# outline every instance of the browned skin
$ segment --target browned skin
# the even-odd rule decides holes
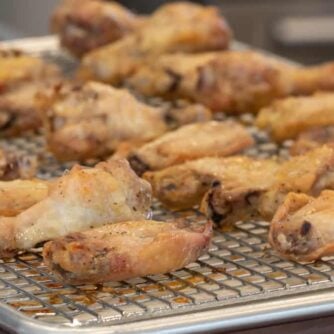
[[[34,179],[32,180],[24,180],[2,181],[0,183],[0,216],[4,216],[8,217],[15,216],[47,197],[49,188],[51,181],[47,181]]]
[[[333,227],[334,191],[329,190],[325,190],[316,198],[302,194],[293,193],[289,193],[275,214],[270,226],[269,240],[273,248],[283,257],[297,261],[314,261],[319,259],[324,256],[334,254],[334,232]]]
[[[334,149],[324,146],[308,152],[304,155],[291,158],[291,160],[283,163],[274,170],[270,176],[270,169],[267,176],[264,169],[259,168],[258,173],[258,179],[251,180],[252,173],[249,174],[250,190],[245,194],[245,188],[242,192],[238,191],[240,187],[230,187],[233,189],[227,189],[223,182],[220,184],[215,184],[206,195],[202,203],[202,209],[212,220],[221,225],[231,222],[236,221],[235,215],[239,219],[243,219],[246,217],[261,217],[265,219],[271,219],[279,206],[283,202],[286,195],[290,192],[298,192],[310,195],[318,195],[323,189],[334,189]],[[263,178],[260,177],[263,169]]]
[[[271,135],[273,139],[279,142],[283,141],[286,139],[294,139],[301,133],[317,127],[334,126],[334,93],[317,93],[313,95],[305,97],[290,97],[279,100],[267,107],[262,109],[259,114],[256,121],[256,125],[261,128],[266,129]]]
[[[20,153],[16,153],[4,150],[0,148],[0,180],[4,180],[9,181],[7,180],[22,179],[30,179],[35,176],[37,171],[38,161],[36,156],[32,156],[25,154]]]
[[[166,134],[153,141],[146,144],[133,151],[128,158],[132,167],[140,176],[144,171],[154,170],[158,170],[187,161],[207,157],[221,157],[235,154],[254,144],[253,138],[242,125],[232,121],[221,122],[213,121],[188,125]]]
[[[117,281],[150,275],[167,273],[181,268],[197,259],[209,246],[212,233],[212,227],[210,223],[205,224],[190,223],[185,221],[163,222],[148,220],[131,221],[109,225],[84,232],[70,234],[62,238],[51,241],[44,246],[43,255],[45,264],[61,279],[70,284],[100,283],[112,280]]]
[[[106,156],[115,150],[120,142],[127,141],[147,141],[153,139],[167,131],[168,127],[165,121],[164,111],[160,108],[149,106],[139,101],[125,89],[116,89],[100,83],[89,82],[81,86],[71,86],[57,87],[48,95],[40,96],[39,100],[45,121],[47,132],[47,141],[49,148],[59,160],[82,160]]]
[[[113,161],[100,163],[93,168],[85,168],[77,165],[64,175],[48,185],[48,195],[14,217],[0,217],[0,257],[12,256],[20,250],[26,250],[41,242],[64,236],[72,232],[84,231],[91,228],[122,221],[146,219],[150,213],[151,195],[151,188],[148,182],[139,178],[133,171],[126,160]]]
[[[222,111],[232,113],[255,112],[260,108],[268,104],[274,99],[289,94],[291,90],[290,80],[291,74],[296,68],[255,52],[249,51],[226,51],[228,52],[205,53],[194,55],[179,54],[162,56],[153,62],[149,62],[145,65],[140,67],[128,81],[129,85],[144,95],[153,96],[158,95],[172,98],[179,97],[187,98],[201,103],[216,111]]]
[[[22,53],[18,51],[8,50],[0,50],[0,137],[16,136],[28,131],[40,128],[41,122],[38,107],[35,102],[35,95],[52,81],[58,80],[60,73],[56,66],[48,64],[39,59]]]
[[[71,52],[74,56],[81,57],[86,53],[101,46],[111,43],[131,33],[139,27],[142,23],[143,19],[137,16],[129,10],[116,2],[112,2],[96,0],[63,0],[56,9],[51,18],[51,30],[59,35],[61,45]]]
[[[84,58],[79,71],[79,77],[86,79],[92,79],[113,84],[120,84],[139,67],[146,61],[150,62],[155,61],[157,56],[162,54],[179,52],[188,53],[201,52],[215,50],[222,50],[228,47],[231,36],[230,29],[216,7],[208,6],[202,6],[197,4],[184,2],[178,2],[163,5],[150,16],[142,27],[136,30],[135,33],[117,42],[98,49],[86,55]]]
[[[298,155],[303,154],[317,147],[321,146],[325,144],[328,146],[334,147],[334,126],[329,126],[325,127],[311,128],[311,129],[301,133],[293,144],[290,149],[290,155]]]

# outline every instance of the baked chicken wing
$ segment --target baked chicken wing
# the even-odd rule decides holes
[[[254,142],[252,137],[242,125],[232,121],[221,122],[213,121],[187,125],[166,134],[157,139],[142,146],[132,152],[128,157],[129,162],[135,171],[140,175],[149,170],[158,170],[190,160],[193,160],[205,157],[226,156],[235,154],[252,145]]]
[[[27,154],[13,152],[6,150],[0,148],[0,180],[4,180],[25,179],[30,179],[35,176],[37,171],[38,161],[36,156],[31,156]]]
[[[312,96],[304,97],[291,97],[276,101],[271,105],[261,110],[256,121],[256,125],[261,128],[266,129],[271,135],[273,139],[280,142],[290,138],[295,138],[301,133],[316,127],[320,127],[334,125],[334,93],[317,93]]]
[[[113,42],[133,32],[140,26],[142,19],[137,16],[117,2],[113,2],[96,0],[64,0],[56,9],[51,19],[51,27],[52,31],[58,34],[60,39],[61,45],[67,49],[75,56],[80,57],[86,53],[96,48]]]
[[[69,284],[99,283],[111,280],[116,281],[156,274],[162,274],[179,269],[196,260],[208,248],[212,232],[210,223],[204,224],[189,223],[184,221],[162,222],[147,220],[118,223],[97,228],[85,232],[73,233],[61,238],[49,242],[44,246],[43,255],[45,264],[59,277]]]
[[[302,194],[292,193],[288,194],[284,201],[275,214],[270,226],[269,240],[273,248],[282,256],[297,261],[313,261],[319,259],[324,256],[334,254],[334,226],[333,222],[334,198],[334,191],[329,190],[325,190],[316,198]]]
[[[0,256],[9,256],[20,250],[26,250],[41,242],[65,235],[69,233],[86,230],[90,228],[121,221],[146,219],[150,212],[151,194],[151,188],[148,182],[137,177],[125,160],[120,160],[107,163],[100,163],[94,168],[84,168],[77,165],[50,185],[47,197],[16,216],[0,219]]]
[[[127,80],[130,86],[144,95],[153,96],[158,95],[166,97],[183,97],[199,102],[214,110],[232,113],[255,112],[260,108],[269,104],[273,99],[290,94],[290,74],[295,68],[266,56],[250,51],[228,51],[224,52],[197,54],[185,54],[165,55],[160,57],[155,61],[142,66]]]
[[[111,153],[120,142],[135,140],[140,142],[153,139],[167,131],[168,127],[165,120],[163,109],[149,106],[139,101],[125,89],[116,89],[100,83],[90,82],[82,86],[62,87],[55,87],[52,93],[39,97],[41,107],[45,120],[48,147],[59,160],[81,160],[103,156]]]
[[[83,60],[79,73],[80,78],[107,82],[113,84],[117,84],[121,83],[139,67],[145,61],[155,61],[157,55],[168,53],[182,52],[187,53],[226,49],[228,47],[231,35],[230,29],[224,19],[219,13],[217,8],[209,6],[202,6],[197,4],[184,2],[177,2],[163,5],[149,17],[141,27],[137,29],[135,33],[117,42],[98,49],[86,55]]]
[[[279,166],[277,162],[273,160],[266,160],[254,159],[244,156],[235,156],[237,157],[220,158],[214,157],[195,160],[153,172],[147,172],[142,176],[151,183],[154,195],[166,206],[173,209],[185,209],[190,208],[201,203],[202,198],[212,185],[216,187],[220,186],[224,188],[226,201],[230,200],[233,206],[233,201],[242,200],[246,201],[248,196],[257,191],[261,191],[266,190],[273,181],[275,173]],[[211,207],[204,210],[209,211]]]
[[[35,94],[46,87],[50,82],[55,81],[59,78],[60,73],[57,67],[46,63],[41,59],[24,54],[18,51],[10,50],[0,50],[0,136],[5,137],[19,135],[24,132],[38,129],[41,125],[41,120],[35,100]]]
[[[216,223],[221,225],[236,221],[236,217],[240,220],[240,213],[245,213],[242,217],[261,217],[265,219],[271,219],[279,206],[289,192],[297,192],[312,195],[318,195],[323,189],[334,189],[334,149],[324,146],[306,153],[305,155],[297,156],[275,168],[271,176],[262,173],[263,168],[259,168],[257,172],[252,170],[249,177],[245,180],[250,182],[250,191],[247,192],[247,198],[242,191],[241,202],[238,189],[238,187],[232,186],[231,189],[226,188],[224,182],[216,183],[208,192],[202,202],[202,210]],[[250,179],[253,172],[259,178]]]

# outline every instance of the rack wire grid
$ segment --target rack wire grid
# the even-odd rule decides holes
[[[265,315],[274,317],[274,311],[279,309],[273,301],[285,302],[283,314],[276,319],[284,319],[295,315],[298,308],[300,317],[314,311],[316,302],[324,301],[322,312],[328,312],[333,308],[334,298],[328,291],[334,287],[334,258],[329,258],[313,263],[298,263],[280,258],[267,244],[268,222],[260,221],[237,222],[232,231],[215,231],[211,247],[199,260],[180,270],[166,274],[137,278],[120,282],[112,282],[96,285],[73,286],[64,284],[56,278],[47,269],[38,250],[21,254],[10,260],[0,260],[0,324],[19,333],[34,328],[34,333],[58,331],[63,333],[67,330],[72,332],[79,328],[81,333],[85,328],[105,330],[116,333],[121,327],[123,332],[133,330],[132,324],[136,324],[136,330],[147,321],[160,320],[159,325],[162,329],[173,323],[173,330],[183,332],[207,329],[205,319],[201,319],[200,314],[215,314],[219,323],[216,328],[234,328],[241,325],[242,307],[251,306],[255,315],[262,315],[256,320],[260,323],[268,320]],[[38,177],[47,178],[61,175],[65,169],[70,168],[73,163],[59,164],[46,149],[43,136],[29,135],[25,137],[0,141],[0,146],[13,151],[26,152],[40,156],[41,166]],[[254,116],[246,114],[237,119],[245,124],[256,140],[257,145],[246,151],[247,155],[262,157],[277,155],[284,159],[288,156],[289,140],[279,147],[275,143],[269,142],[267,136],[252,125]],[[196,221],[204,218],[195,211],[168,212],[155,202],[153,209],[155,219],[161,220],[177,216],[182,216]],[[72,63],[57,51],[42,52],[38,50],[39,54],[69,67]],[[287,307],[296,304],[301,296],[311,296],[311,310],[306,309],[307,300],[294,311],[287,312]],[[217,315],[217,311],[227,315],[231,310],[236,310],[234,323],[221,315]],[[181,323],[177,324],[177,319],[185,321],[188,327],[181,328]],[[156,321],[152,328],[146,327],[147,332],[158,329]],[[255,307],[260,301],[267,312]],[[156,98],[150,102],[159,103]],[[196,321],[198,316],[196,327],[191,327]]]

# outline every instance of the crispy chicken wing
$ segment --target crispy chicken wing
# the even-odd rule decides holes
[[[166,134],[157,139],[142,146],[135,150],[129,155],[128,160],[135,171],[140,175],[146,171],[161,169],[190,160],[194,160],[203,157],[226,156],[235,154],[252,145],[254,142],[252,137],[242,125],[232,121],[221,122],[213,121],[187,125]]]
[[[84,57],[79,76],[85,79],[92,79],[106,82],[114,84],[118,84],[135,71],[145,61],[155,61],[156,56],[161,54],[179,52],[190,53],[226,49],[230,41],[231,33],[229,28],[224,19],[219,13],[217,8],[209,6],[202,6],[197,4],[182,2],[178,2],[163,5],[146,20],[146,23],[133,34],[117,42],[94,51],[88,54]]]
[[[40,242],[63,236],[69,233],[86,230],[90,228],[121,221],[146,219],[150,211],[151,188],[148,182],[137,177],[125,160],[119,160],[106,163],[100,163],[94,168],[85,168],[78,166],[73,167],[71,171],[56,180],[49,188],[48,196],[15,217],[0,218],[0,256],[10,256],[18,250],[25,250],[32,247]]]
[[[67,49],[76,56],[81,57],[86,53],[96,48],[113,42],[131,33],[141,25],[142,19],[134,14],[117,2],[112,2],[96,0],[64,0],[56,9],[51,19],[51,30],[59,35],[61,45]]]
[[[111,153],[120,142],[133,140],[142,141],[148,141],[164,133],[168,129],[162,109],[149,106],[139,101],[125,89],[116,89],[100,83],[89,82],[82,86],[66,87],[56,87],[52,93],[39,98],[47,130],[47,142],[50,150],[61,160],[80,160],[103,156]]]
[[[158,274],[162,274],[179,269],[196,260],[208,248],[212,232],[211,223],[204,224],[189,223],[185,221],[162,222],[147,220],[118,223],[105,226],[84,232],[74,233],[47,243],[44,247],[43,253],[44,261],[55,274],[66,282],[72,284],[99,283],[111,280],[116,281],[124,280],[136,277]]]
[[[224,187],[226,194],[226,198],[233,200],[231,196],[238,194],[239,198],[243,192],[244,199],[256,190],[258,191],[267,189],[271,183],[279,164],[273,160],[260,160],[254,159],[244,156],[235,156],[237,157],[220,158],[214,157],[195,160],[154,172],[146,172],[143,177],[151,183],[154,195],[166,206],[173,209],[183,209],[190,208],[200,203],[205,193],[209,190],[212,185]]]
[[[22,180],[4,181],[0,182],[0,216],[15,216],[19,214],[30,207],[39,202],[48,196],[49,185],[51,181],[47,181],[34,179],[32,180]]]
[[[261,110],[257,118],[256,123],[259,127],[267,130],[275,140],[280,142],[286,139],[297,137],[300,133],[315,127],[320,127],[334,125],[334,93],[319,93],[308,97],[290,97],[275,102],[271,105]]]
[[[36,175],[38,163],[37,157],[26,154],[21,153],[17,153],[11,152],[7,150],[0,149],[0,180],[4,180],[25,179],[31,179]]]
[[[161,56],[155,61],[140,67],[128,81],[130,86],[144,95],[153,96],[158,95],[168,97],[184,97],[202,103],[213,110],[234,113],[255,112],[260,108],[270,103],[273,99],[289,94],[291,89],[290,84],[290,73],[296,68],[252,51],[228,51],[224,52],[209,53],[190,55],[183,54],[167,55]]]
[[[291,147],[290,152],[291,155],[298,155],[306,153],[308,151],[323,145],[325,144],[334,148],[334,126],[329,126],[325,127],[311,128],[311,129],[301,133],[297,138],[297,139]]]
[[[40,59],[12,50],[0,50],[0,135],[2,137],[19,135],[26,131],[38,129],[41,125],[40,117],[37,106],[35,102],[35,95],[52,81],[58,80],[60,73],[57,67],[46,63]]]
[[[270,226],[269,240],[273,248],[282,256],[297,261],[313,261],[319,259],[323,256],[334,254],[334,226],[333,222],[334,198],[334,191],[329,190],[325,190],[316,198],[302,194],[292,193],[288,194],[284,201],[275,214]]]
[[[250,183],[250,188],[246,193],[247,197],[245,197],[245,190],[239,192],[238,184],[228,189],[223,182],[214,185],[206,195],[202,203],[202,210],[216,223],[222,225],[240,218],[240,213],[245,217],[259,216],[265,219],[271,219],[278,207],[283,201],[286,195],[290,192],[298,192],[313,195],[318,195],[323,189],[334,189],[334,149],[324,146],[309,152],[305,155],[294,157],[274,169],[271,176],[269,170],[267,175],[264,168],[260,168],[256,171],[251,170],[248,179],[246,173],[246,181]],[[258,178],[252,179],[253,172]]]

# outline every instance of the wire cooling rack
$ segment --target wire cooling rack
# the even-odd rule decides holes
[[[76,333],[91,332],[93,327],[96,333],[152,332],[165,329],[168,333],[205,331],[211,329],[230,329],[255,324],[307,316],[315,312],[323,314],[332,311],[334,303],[334,293],[330,291],[334,286],[334,258],[329,258],[313,263],[300,264],[279,258],[267,243],[268,223],[260,221],[251,222],[238,222],[233,230],[224,232],[216,231],[209,251],[196,262],[189,265],[181,270],[162,275],[156,275],[119,282],[109,282],[104,284],[76,286],[65,285],[54,277],[42,262],[42,258],[38,250],[22,254],[13,259],[4,261],[0,260],[0,324],[10,330],[22,333],[30,330],[35,333]],[[0,141],[0,146],[12,150],[38,155],[42,163],[38,177],[48,178],[60,175],[74,163],[60,164],[48,153],[42,136],[29,135],[25,137]],[[280,147],[269,141],[265,134],[254,127],[252,115],[243,115],[238,120],[246,125],[256,140],[257,146],[248,150],[245,154],[266,157],[277,154],[285,160],[290,142],[286,142]],[[177,216],[181,216],[196,220],[203,220],[202,216],[195,211],[168,212],[155,202],[154,207],[154,218],[161,220]],[[65,58],[56,51],[48,52],[38,49],[40,54],[63,64]],[[70,69],[71,62],[66,62],[66,66]],[[160,102],[156,98],[152,103]]]

